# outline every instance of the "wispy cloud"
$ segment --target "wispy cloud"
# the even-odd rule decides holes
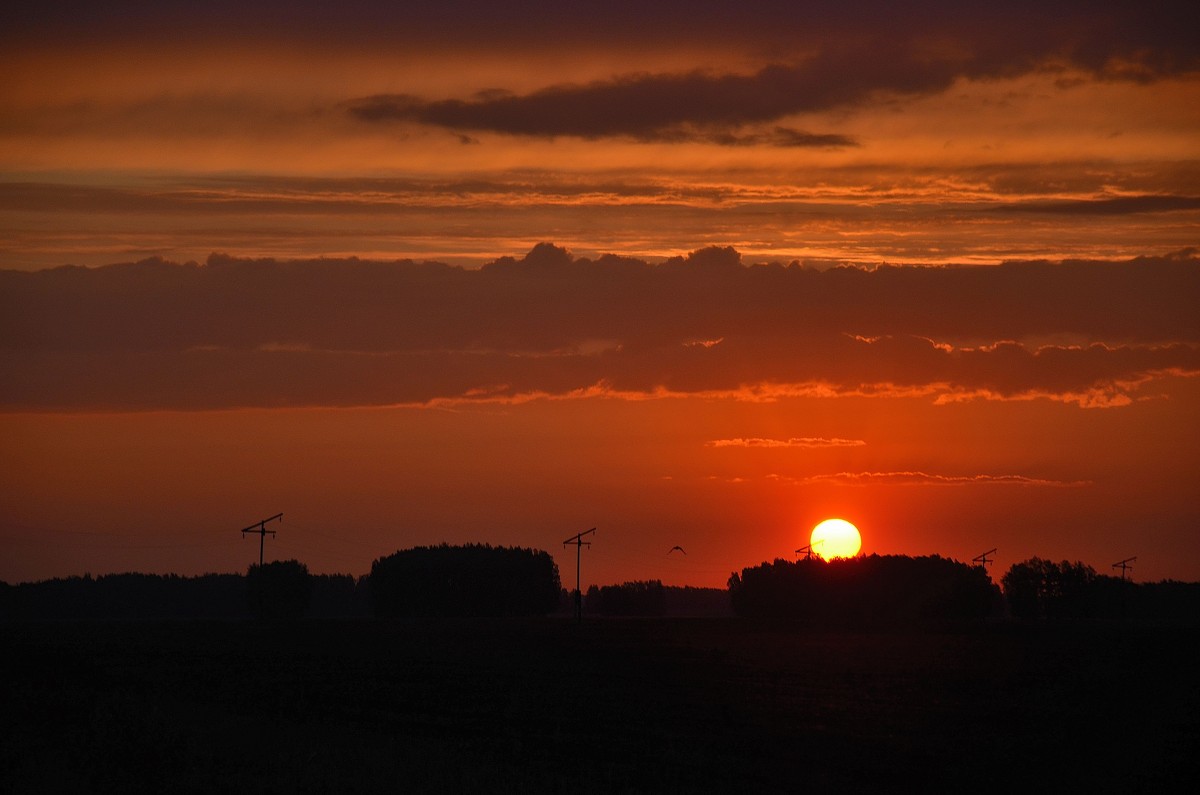
[[[1176,195],[1132,195],[1109,198],[1050,201],[1029,201],[1017,204],[1006,204],[994,208],[999,212],[1105,216],[1194,210],[1200,207],[1200,197]]]
[[[787,439],[755,438],[737,438],[713,440],[705,443],[709,446],[718,448],[731,447],[758,448],[819,448],[852,447],[864,446],[866,442],[862,440],[835,438],[807,437],[792,437]]]
[[[799,484],[815,484],[828,483],[854,486],[879,485],[923,486],[1009,485],[1031,487],[1077,488],[1091,485],[1090,481],[1065,481],[1012,474],[987,474],[953,475],[935,474],[918,471],[886,471],[882,472],[843,472],[808,476],[789,480]]]

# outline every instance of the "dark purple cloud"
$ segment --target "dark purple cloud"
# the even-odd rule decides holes
[[[704,140],[721,144],[763,142],[789,146],[847,146],[853,139],[835,134],[816,134],[779,127],[768,133],[738,133],[742,125],[768,123],[794,112],[823,109],[861,99],[870,91],[891,87],[906,90],[936,82],[943,89],[954,76],[952,72],[922,78],[892,69],[863,69],[857,61],[840,68],[825,57],[798,67],[771,65],[749,75],[714,75],[699,71],[684,74],[636,75],[583,85],[559,85],[524,95],[491,92],[469,100],[452,99],[425,101],[408,95],[378,95],[347,102],[347,113],[366,122],[411,121],[458,130],[498,132],[519,135],[584,137],[628,136],[643,140]],[[848,71],[853,65],[860,74]]]
[[[744,125],[769,125],[790,115],[845,107],[894,96],[916,96],[945,91],[956,79],[1009,77],[1040,70],[1078,69],[1097,79],[1147,81],[1198,70],[1200,58],[1194,46],[1180,37],[1176,26],[1187,18],[1197,22],[1195,11],[1178,6],[1180,17],[1163,8],[1073,6],[958,6],[940,15],[922,11],[896,16],[896,12],[868,3],[852,24],[841,12],[794,11],[795,21],[813,16],[822,35],[806,30],[793,40],[787,55],[749,73],[725,73],[700,69],[681,73],[628,74],[584,84],[556,84],[523,95],[492,89],[470,98],[420,98],[401,93],[354,98],[344,105],[350,116],[365,122],[409,121],[460,131],[485,131],[523,136],[631,137],[641,140],[673,140],[683,135],[718,143],[753,140],[755,134],[737,134]],[[804,133],[792,136],[790,145],[843,146],[851,142],[836,133]],[[772,8],[759,17],[749,7],[744,13],[749,25],[771,16]],[[741,14],[730,23],[737,30]]]
[[[1200,373],[1200,261],[1191,253],[1121,262],[1029,262],[977,268],[890,267],[817,271],[794,265],[745,265],[732,249],[707,249],[657,265],[625,258],[580,259],[545,243],[521,259],[501,258],[478,270],[411,262],[244,260],[215,255],[202,267],[153,260],[94,269],[69,267],[35,272],[0,271],[0,362],[8,376],[0,387],[0,404],[11,410],[202,408],[259,405],[368,405],[569,395],[596,389],[618,393],[790,393],[920,394],[936,399],[1043,397],[1084,405],[1120,405],[1157,377]]]

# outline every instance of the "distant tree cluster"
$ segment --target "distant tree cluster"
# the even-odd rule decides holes
[[[547,615],[559,606],[561,585],[557,566],[548,552],[524,548],[478,545],[452,546],[444,544],[439,546],[410,548],[376,560],[372,565],[369,581],[370,602],[376,615],[386,617],[431,616],[516,616]]]
[[[607,616],[663,616],[666,612],[666,590],[659,579],[651,581],[630,581],[619,585],[593,586],[588,589],[584,605],[585,612]]]
[[[1010,611],[1014,617],[1024,619],[1073,620],[1088,619],[1133,619],[1154,621],[1195,623],[1200,620],[1200,584],[1169,581],[1153,583],[1137,583],[1106,575],[1097,574],[1093,568],[1080,562],[1055,562],[1035,557],[1013,565],[1001,580]]]
[[[0,587],[0,620],[110,620],[243,619],[257,616],[257,599],[250,596],[249,576],[234,574],[208,574],[194,577],[132,573],[99,576],[68,577]],[[322,617],[352,617],[366,614],[365,583],[347,575],[313,575],[309,574],[310,597],[307,611],[301,614]]]
[[[727,590],[665,586],[657,580],[589,587],[584,603],[585,613],[604,616],[740,616],[792,620],[825,627],[876,628],[971,620],[1007,613],[1020,620],[1131,620],[1200,625],[1200,583],[1174,582],[1138,583],[1100,574],[1083,563],[1032,558],[1012,566],[1002,578],[1003,594],[983,569],[936,556],[870,556],[826,562],[819,559],[765,563],[730,576]],[[407,549],[374,561],[370,576],[313,575],[296,559],[250,566],[246,574],[208,574],[197,577],[132,573],[64,578],[14,585],[0,582],[0,621],[345,618],[365,616],[527,616],[574,612],[572,595],[562,589],[556,564],[547,552],[522,548],[444,545]]]
[[[797,620],[819,626],[869,628],[912,625],[927,622],[983,619],[993,611],[999,594],[984,570],[938,556],[915,557],[873,555],[846,559],[785,561],[781,559],[733,574],[728,582],[734,614],[750,617]]]

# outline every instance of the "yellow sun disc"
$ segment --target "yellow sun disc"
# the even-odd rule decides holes
[[[811,532],[810,543],[814,553],[826,560],[834,558],[847,558],[855,556],[861,548],[861,537],[857,528],[848,521],[834,518],[820,522]]]

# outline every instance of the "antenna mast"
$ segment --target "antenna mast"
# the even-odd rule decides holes
[[[1134,556],[1115,563],[1110,566],[1114,569],[1118,568],[1121,569],[1121,578],[1124,583],[1126,579],[1127,570],[1132,570],[1133,566],[1129,565],[1138,558]]]
[[[591,542],[582,540],[584,536],[595,533],[596,528],[592,528],[568,539],[563,542],[564,547],[573,544],[577,547],[577,580],[575,592],[576,613],[577,623],[581,623],[582,617],[582,594],[580,588],[580,572],[581,552],[582,546],[591,546]]]
[[[994,555],[998,548],[993,548],[972,559],[972,562],[982,566],[986,570],[988,565],[994,561],[987,556]]]
[[[262,520],[240,531],[244,539],[246,533],[256,533],[260,535],[260,560],[259,564],[261,569],[263,563],[264,542],[266,534],[276,535],[276,530],[267,530],[265,526],[267,522],[278,520],[281,522],[283,514],[280,513]]]
[[[811,543],[800,548],[794,552],[798,555],[803,553],[806,560],[811,560],[816,553],[814,547],[823,543],[824,543],[824,538],[814,543]]]

